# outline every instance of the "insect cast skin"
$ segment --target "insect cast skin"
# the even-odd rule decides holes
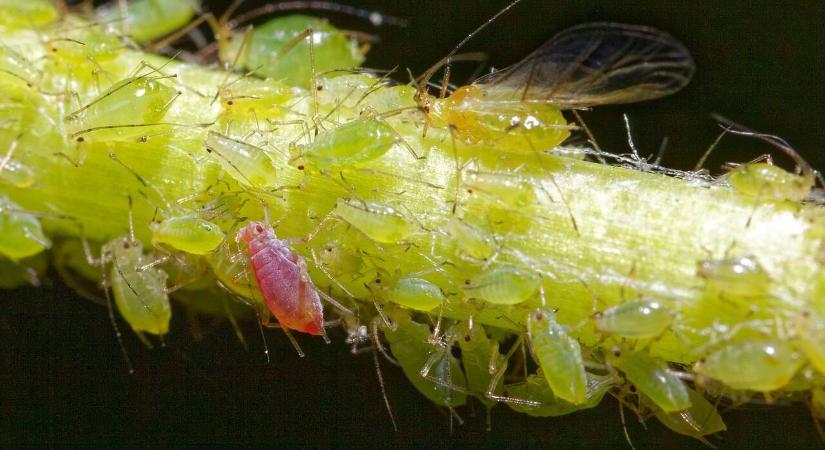
[[[277,319],[280,325],[285,328],[313,335],[323,335],[323,308],[317,291],[308,274],[305,260],[291,249],[286,241],[277,238],[272,228],[261,222],[251,221],[238,231],[236,239],[245,243],[251,264],[251,268],[259,285],[259,290],[267,307]]]

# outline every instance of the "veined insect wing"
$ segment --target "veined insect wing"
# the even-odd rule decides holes
[[[608,104],[630,103],[654,99],[673,94],[689,83],[695,68],[693,60],[685,46],[668,34],[650,27],[604,22],[596,22],[573,27],[559,33],[518,63],[480,78],[473,83],[485,93],[488,100],[508,101],[547,102],[565,109],[573,109]]]

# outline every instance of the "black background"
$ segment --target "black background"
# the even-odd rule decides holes
[[[486,431],[484,413],[478,405],[460,411],[467,423],[450,428],[449,416],[413,390],[399,370],[384,363],[386,386],[400,429],[394,432],[385,412],[370,355],[351,356],[339,333],[329,347],[316,339],[301,339],[308,358],[300,359],[277,329],[268,334],[273,355],[271,364],[266,365],[252,324],[243,327],[252,348],[245,352],[226,323],[206,331],[202,340],[194,340],[184,314],[177,314],[165,348],[147,351],[133,335],[126,333],[126,345],[137,371],[128,375],[104,309],[79,298],[57,280],[48,288],[0,291],[0,446],[99,447],[106,446],[147,448],[221,446],[340,448],[379,447],[509,448],[540,447],[626,447],[616,403],[608,398],[594,410],[559,418],[534,419],[500,406],[493,410],[492,431]],[[564,27],[585,21],[608,20],[654,25],[680,38],[693,53],[698,67],[694,82],[677,96],[636,106],[608,107],[584,115],[604,148],[628,152],[620,114],[629,113],[641,153],[654,153],[665,135],[670,138],[665,165],[690,169],[719,132],[709,113],[717,112],[755,128],[784,136],[816,167],[825,167],[825,158],[820,150],[823,139],[823,50],[825,7],[815,2],[661,2],[553,2],[526,0],[474,39],[465,50],[485,50],[498,68],[516,61]],[[410,19],[408,28],[372,28],[369,24],[343,16],[323,14],[342,27],[377,33],[382,39],[367,59],[370,67],[387,68],[400,64],[419,74],[506,3],[499,1],[419,1],[411,2],[358,1],[351,4]],[[809,447],[822,445],[805,407],[744,408],[724,415],[730,430],[713,442],[725,448]],[[697,441],[678,436],[651,420],[646,429],[629,416],[628,430],[637,448],[703,448]],[[726,161],[748,160],[770,150],[763,145],[728,136],[706,166],[717,169]]]

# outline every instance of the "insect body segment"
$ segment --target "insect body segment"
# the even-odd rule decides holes
[[[635,339],[645,339],[657,337],[667,330],[673,319],[672,313],[659,302],[647,300],[638,300],[615,306],[595,315],[595,325],[597,330],[606,334]]]
[[[809,177],[797,175],[786,171],[781,168],[768,163],[753,163],[740,166],[728,175],[728,182],[739,192],[762,199],[797,202],[804,200],[810,192],[812,181]]]
[[[36,177],[33,169],[26,165],[13,159],[4,160],[6,159],[0,157],[0,184],[4,183],[19,188],[26,188],[33,185]],[[5,161],[5,165],[2,165],[3,161]]]
[[[382,292],[382,297],[386,300],[401,306],[422,311],[431,311],[441,305],[446,301],[446,299],[440,288],[434,284],[424,279],[412,277],[404,277],[399,279],[389,288]]]
[[[538,275],[512,265],[501,265],[492,269],[485,270],[471,279],[463,288],[465,295],[469,298],[478,298],[493,304],[506,305],[513,305],[521,303],[533,296],[538,289],[541,281]]]
[[[300,158],[318,169],[342,166],[349,166],[374,160],[382,156],[393,147],[400,138],[395,130],[383,120],[375,119],[358,119],[346,123],[328,131],[323,132],[316,137],[311,144],[297,147],[301,152]]]
[[[660,408],[666,412],[682,411],[689,408],[691,404],[689,393],[687,388],[682,380],[670,370],[666,362],[649,355],[648,353],[616,348],[609,354],[609,364],[613,367],[622,371],[627,379],[640,391],[649,398]]]
[[[303,258],[292,250],[286,242],[277,238],[272,228],[260,222],[249,222],[237,233],[237,239],[244,242],[259,289],[266,305],[282,327],[314,335],[323,335],[324,318],[323,309],[318,292],[308,274],[306,264]]]
[[[746,341],[729,345],[712,353],[703,360],[694,365],[695,372],[703,376],[715,379],[734,389],[768,392],[782,388],[787,384],[803,363],[801,356],[789,343],[781,341],[763,339]]]
[[[369,202],[362,206],[346,200],[339,200],[333,212],[336,215],[360,231],[368,237],[379,243],[393,244],[408,238],[416,229],[414,225],[409,222],[393,207],[379,203]]]
[[[171,315],[171,309],[166,288],[167,272],[155,267],[144,267],[151,262],[145,258],[142,247],[139,242],[131,242],[127,239],[121,238],[112,241],[104,246],[104,257],[111,260],[112,267],[109,276],[114,299],[118,310],[136,333],[144,332],[156,335],[162,335],[168,332]]]
[[[570,403],[577,404],[583,403],[587,398],[587,377],[579,343],[567,333],[564,327],[557,322],[554,313],[547,309],[539,309],[528,316],[528,333],[531,344],[531,349],[543,372],[547,382],[555,396]]]
[[[182,251],[197,255],[203,255],[211,252],[223,242],[225,235],[217,225],[193,214],[171,217],[158,222],[154,222],[149,225],[153,235],[153,243],[165,244]]]
[[[206,148],[207,152],[215,154],[219,162],[226,172],[242,185],[256,189],[266,189],[277,186],[277,177],[275,165],[266,152],[261,148],[216,132],[210,131],[206,141]]]
[[[35,255],[50,247],[52,243],[44,234],[39,220],[33,215],[21,209],[4,195],[0,195],[0,254],[5,256],[15,261]]]

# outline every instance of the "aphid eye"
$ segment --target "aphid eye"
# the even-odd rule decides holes
[[[536,320],[543,320],[544,318],[543,314],[540,312],[536,312],[535,317]]]
[[[234,101],[230,100],[229,100],[225,103],[230,106],[234,105]]]
[[[297,166],[297,169],[300,170],[304,170],[305,166],[304,168],[304,165],[301,165]]]
[[[324,89],[323,85],[318,85],[316,88],[317,91],[322,91]]]
[[[84,142],[85,140],[85,138],[81,136],[76,139],[77,142]]]
[[[129,249],[130,247],[130,245],[128,241],[124,241],[123,244],[123,248],[125,249]]]
[[[262,226],[258,224],[256,226],[255,224],[255,229],[256,233],[262,233],[264,231]]]
[[[376,284],[380,284],[381,283],[381,279],[379,278],[378,277],[375,281]]]
[[[617,358],[621,356],[621,350],[617,348],[614,348],[612,351],[613,356]]]
[[[469,334],[464,336],[464,340],[465,342],[469,342],[471,341],[471,337]]]

